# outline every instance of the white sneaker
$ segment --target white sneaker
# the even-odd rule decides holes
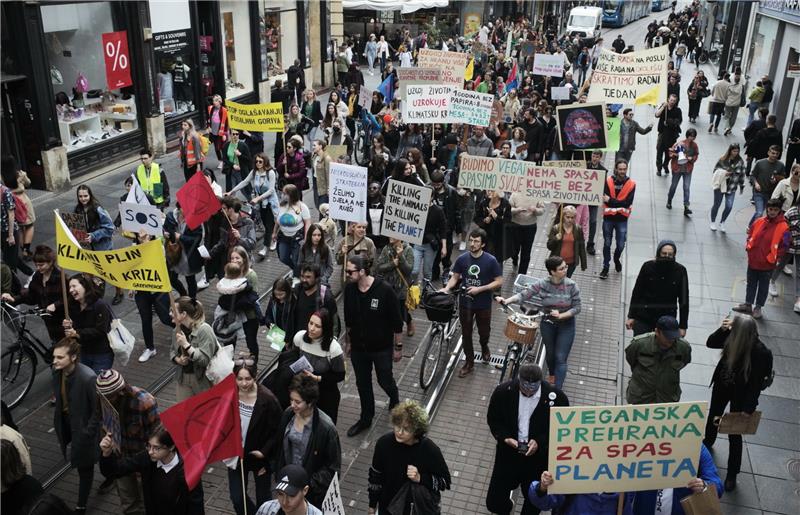
[[[709,226],[712,231],[716,231],[717,229],[717,224],[715,222],[711,222]]]
[[[277,247],[277,241],[273,241],[270,243],[269,250],[271,251],[275,251]]]
[[[793,272],[791,266],[792,265],[786,264],[783,269],[783,273],[789,276],[793,276]]]
[[[142,363],[147,362],[149,359],[157,354],[157,350],[155,349],[150,349],[146,348],[142,353],[138,359],[139,362]]]
[[[727,232],[724,223],[720,222],[718,226],[718,228],[722,233],[726,233]]]
[[[258,255],[263,258],[267,255],[267,248],[263,246],[261,250],[259,250]]]
[[[800,313],[800,300],[798,300],[794,305],[794,309],[793,307],[794,312],[799,313]]]
[[[769,285],[768,292],[769,290],[769,295],[774,296],[778,296],[778,291],[775,282],[772,280],[769,281]]]
[[[459,250],[464,251],[466,248],[466,242],[462,241],[459,245]]]
[[[223,164],[222,162],[218,163],[217,168],[217,169],[222,170],[224,165]]]
[[[207,280],[206,279],[202,279],[202,280],[197,282],[197,285],[198,291],[201,290],[205,289],[209,287],[209,284]]]

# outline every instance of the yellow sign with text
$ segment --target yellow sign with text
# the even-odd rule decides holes
[[[107,251],[93,251],[82,248],[74,238],[56,210],[56,226],[57,264],[64,269],[92,274],[115,286],[127,289],[147,291],[170,292],[172,288],[169,279],[163,246],[160,240],[154,240],[127,248]]]
[[[228,110],[228,114],[229,124],[232,129],[238,129],[256,132],[284,132],[284,119],[283,106],[281,102],[276,102],[265,104],[242,104],[231,101],[226,101],[226,106]]]

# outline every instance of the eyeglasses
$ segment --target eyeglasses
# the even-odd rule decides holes
[[[159,452],[166,449],[166,447],[165,446],[155,445],[150,445],[148,442],[145,446],[146,450],[149,451],[155,452]]]
[[[255,162],[258,163],[264,163],[264,161],[259,159],[256,159]]]
[[[234,364],[240,366],[244,365],[245,366],[251,366],[255,364],[255,360],[252,358],[250,358],[241,357],[234,360]]]
[[[411,429],[400,426],[394,426],[394,430],[396,433],[411,434],[413,431]]]
[[[346,270],[346,274],[349,275],[356,274],[360,271],[356,269],[352,269],[350,270]]]

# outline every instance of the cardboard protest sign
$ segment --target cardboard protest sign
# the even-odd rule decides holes
[[[80,242],[81,247],[91,248],[91,244],[85,242],[89,233],[88,234],[85,215],[80,213],[73,213],[65,212],[60,214],[61,218],[77,242]]]
[[[603,148],[607,146],[608,138],[606,127],[605,105],[601,103],[595,104],[575,104],[558,106],[556,119],[561,150],[584,150],[596,148]]]
[[[465,153],[461,155],[460,169],[457,187],[462,188],[499,191],[511,193],[520,192],[541,202],[564,202],[578,204],[601,205],[605,178],[603,170],[594,170],[579,168],[558,168],[550,166],[537,166],[531,162],[497,158],[470,156]]]
[[[548,489],[548,494],[564,494],[652,490],[685,486],[692,478],[696,477],[707,411],[706,402],[680,402],[674,403],[615,406],[570,407],[554,407],[550,409],[550,426],[549,467],[555,482]]]
[[[560,77],[564,75],[564,63],[565,63],[563,55],[535,54],[533,64],[533,75]]]
[[[369,89],[362,85],[359,92],[358,105],[363,108],[367,109],[371,106],[372,98],[372,93]]]
[[[491,118],[494,100],[494,95],[480,93],[466,90],[453,90],[449,100],[449,120],[453,123],[460,123],[484,127],[488,127]]]
[[[98,277],[113,285],[126,289],[149,291],[169,292],[173,289],[169,280],[162,242],[154,240],[139,245],[111,251],[94,251],[81,248],[56,210],[55,222],[57,249],[57,264],[64,269],[88,273]]]
[[[150,205],[136,204],[125,202],[119,203],[119,210],[122,230],[129,231],[138,234],[140,230],[144,230],[148,234],[158,237],[162,235],[163,231],[163,214],[157,207]]]
[[[543,161],[541,165],[545,167],[562,168],[576,168],[581,169],[586,167],[586,161],[582,160],[577,160],[573,161],[567,160],[553,160],[551,161]]]
[[[284,119],[283,106],[281,102],[276,102],[264,104],[241,104],[226,99],[226,106],[228,110],[228,116],[230,128],[246,130],[256,132],[284,132]]]
[[[588,102],[621,103],[625,105],[640,104],[658,105],[667,100],[667,84],[668,64],[670,60],[668,45],[658,47],[625,54],[619,54],[606,50],[602,51],[591,77],[591,88],[588,95]]]
[[[405,183],[389,179],[381,230],[381,234],[415,244],[422,244],[424,229],[428,214],[432,190],[427,187]]]
[[[329,194],[330,217],[334,219],[355,222],[365,222],[366,217],[367,179],[368,175],[367,168],[336,163],[330,163]]]
[[[405,123],[444,123],[449,122],[449,107],[451,94],[453,90],[452,86],[446,85],[419,85],[406,87],[406,101],[402,103],[403,119]]]
[[[105,395],[97,394],[101,409],[101,426],[104,432],[103,436],[110,433],[112,444],[112,452],[118,455],[121,453],[122,432],[119,414],[110,402]]]
[[[397,68],[398,79],[400,86],[400,97],[402,101],[406,101],[406,96],[405,87],[424,84],[442,84],[442,71],[434,68],[412,68]]]
[[[559,87],[561,86],[556,86],[551,88],[551,100],[570,100],[570,92],[571,88],[568,86]]]
[[[331,157],[334,162],[337,162],[341,157],[349,155],[347,145],[328,145],[326,148],[326,153]]]
[[[468,54],[462,53],[423,48],[419,50],[417,63],[420,68],[433,68],[441,70],[442,74],[441,83],[448,84],[458,89],[463,89],[464,77],[464,71],[468,62]]]
[[[345,515],[338,476],[338,472],[335,473],[321,504],[320,509],[324,515]]]

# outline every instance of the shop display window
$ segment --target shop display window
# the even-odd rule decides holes
[[[248,2],[234,1],[221,1],[220,6],[221,24],[224,50],[223,55],[226,98],[235,98],[252,91],[254,87],[252,60],[250,21]]]
[[[48,62],[61,139],[68,153],[109,140],[139,128],[136,99],[131,86],[120,89],[108,89],[102,39],[103,34],[120,30],[119,25],[115,26],[110,2],[93,2],[89,3],[45,5],[41,8]]]
[[[266,8],[260,20],[260,37],[262,72],[262,79],[266,80],[274,76],[279,75],[284,73],[284,62],[281,51],[282,47],[281,14],[278,8]]]

